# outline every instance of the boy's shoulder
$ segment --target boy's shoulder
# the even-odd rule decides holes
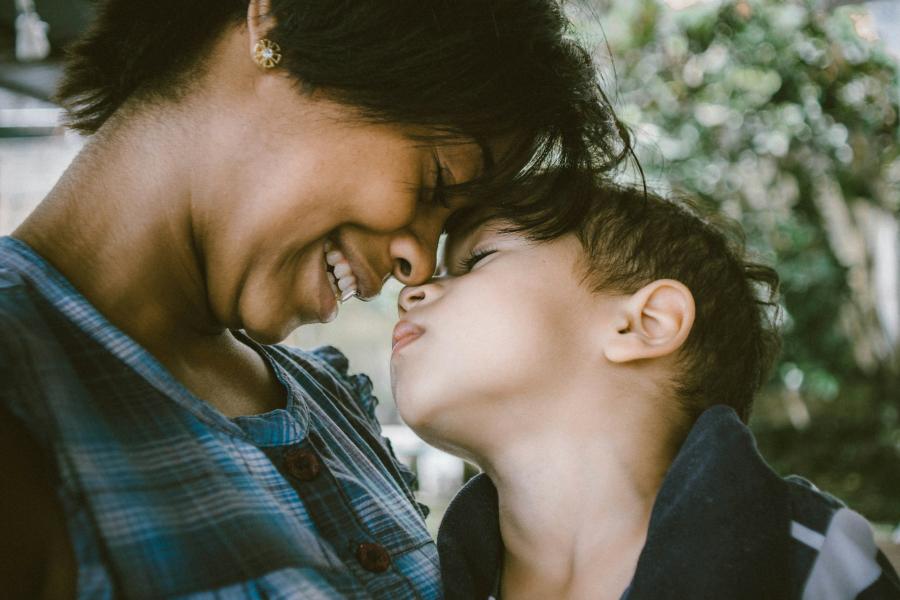
[[[695,597],[694,591],[717,589],[715,597],[746,598],[900,599],[900,583],[892,566],[877,548],[869,522],[834,497],[817,489],[812,483],[798,476],[782,477],[771,468],[759,452],[753,433],[730,407],[714,405],[698,418],[665,477],[654,506],[646,543],[636,573],[632,598],[651,597],[674,571],[681,573],[681,597]]]
[[[832,495],[819,489],[811,482],[797,475],[784,477],[787,487],[789,505],[791,545],[790,549],[793,590],[793,597],[814,598],[900,598],[900,581],[895,570],[875,543],[871,527],[866,519]]]
[[[802,522],[807,527],[820,532],[824,531],[836,511],[847,508],[845,503],[836,497],[820,489],[809,480],[799,475],[794,474],[783,477],[787,485],[791,516],[794,521]]]

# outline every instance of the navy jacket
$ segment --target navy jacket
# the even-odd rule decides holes
[[[652,511],[646,543],[640,555],[633,580],[622,597],[627,600],[696,599],[760,600],[764,599],[867,600],[900,599],[898,575],[874,544],[871,529],[863,517],[799,477],[783,478],[774,473],[759,454],[752,434],[731,408],[717,406],[705,411],[695,424],[664,479]],[[484,600],[494,593],[502,555],[496,488],[483,473],[470,480],[451,502],[439,531],[438,543],[446,599]]]

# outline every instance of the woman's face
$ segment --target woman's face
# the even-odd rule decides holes
[[[397,125],[364,123],[351,108],[316,96],[302,96],[286,77],[260,77],[250,98],[221,101],[208,130],[215,133],[196,158],[206,176],[195,185],[197,206],[193,208],[198,248],[204,262],[209,304],[218,321],[230,328],[242,328],[260,342],[277,343],[301,324],[330,321],[336,314],[338,304],[326,261],[326,244],[339,251],[347,259],[341,275],[355,278],[359,296],[366,299],[379,293],[385,279],[392,274],[405,284],[424,283],[434,272],[437,241],[446,219],[464,200],[442,201],[431,192],[440,177],[446,183],[463,182],[480,174],[484,159],[481,147],[473,142],[441,145],[413,140],[410,131]]]
[[[544,425],[554,397],[583,368],[597,368],[589,351],[591,320],[606,300],[597,297],[582,283],[581,245],[572,234],[549,242],[534,243],[520,235],[498,233],[500,222],[488,222],[464,237],[449,238],[444,261],[447,274],[421,286],[404,288],[400,298],[400,321],[395,330],[391,369],[395,400],[402,418],[428,442],[465,456],[470,448],[484,447],[486,441],[508,439],[503,429],[510,426],[521,432]]]

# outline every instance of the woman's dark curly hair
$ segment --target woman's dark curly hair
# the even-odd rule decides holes
[[[497,188],[526,180],[552,165],[560,172],[576,169],[613,170],[631,149],[627,135],[597,83],[596,72],[588,53],[567,36],[570,25],[557,0],[270,0],[275,27],[266,35],[281,46],[284,56],[280,65],[297,81],[299,91],[321,90],[344,104],[358,108],[364,119],[425,127],[440,137],[477,140],[512,139],[515,148],[464,191],[495,195]],[[210,48],[227,28],[245,26],[248,0],[98,0],[93,28],[67,51],[70,58],[56,99],[68,110],[70,126],[86,134],[96,132],[127,100],[172,100],[189,90]],[[541,206],[553,211],[567,208]]]

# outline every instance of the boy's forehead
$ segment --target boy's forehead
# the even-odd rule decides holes
[[[498,217],[491,217],[473,221],[465,227],[454,230],[448,234],[444,241],[438,270],[445,274],[452,274],[453,268],[461,262],[466,254],[470,253],[473,248],[484,240],[494,240],[497,236],[501,236],[505,239],[514,234],[506,228],[512,225],[507,221]]]
[[[445,229],[447,233],[446,249],[455,249],[478,233],[481,228],[490,221],[497,218],[497,209],[492,206],[469,206],[458,211],[450,217],[445,225]]]

